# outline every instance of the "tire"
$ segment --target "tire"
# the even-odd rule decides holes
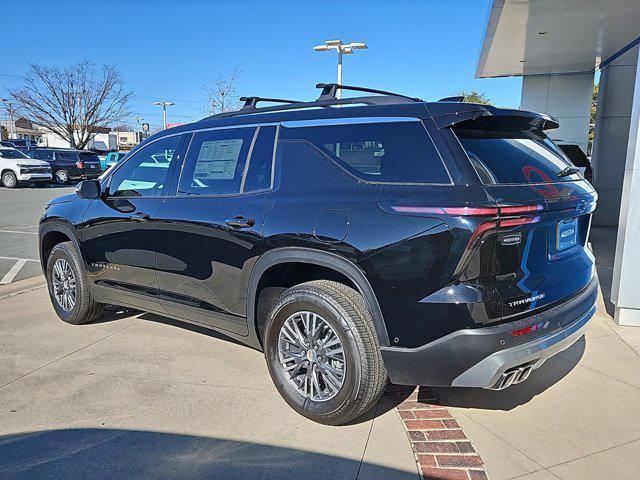
[[[54,172],[53,180],[58,184],[63,185],[68,183],[70,178],[68,173],[66,169],[61,169]]]
[[[361,295],[350,287],[333,281],[319,280],[297,285],[286,290],[271,311],[265,327],[264,349],[269,372],[276,387],[286,402],[300,414],[319,423],[330,425],[340,425],[352,422],[375,406],[386,387],[387,375],[371,316]],[[306,329],[305,325],[311,325],[314,317],[317,325],[315,340],[302,342],[298,336],[296,342],[303,345],[300,349],[291,340],[295,322],[302,338],[314,328]],[[310,375],[317,375],[317,382],[303,383],[310,381]],[[295,376],[285,371],[285,364],[293,372],[297,372]],[[340,345],[332,345],[337,337]],[[310,344],[315,344],[315,348],[310,348]]]
[[[2,174],[2,182],[4,187],[9,188],[14,188],[18,185],[16,174],[12,171],[7,171]]]
[[[102,316],[104,305],[95,301],[90,294],[88,281],[81,259],[72,242],[64,242],[56,245],[52,250],[47,261],[46,280],[51,301],[58,317],[68,323],[76,325],[89,323]],[[64,273],[67,265],[75,281],[75,289],[73,289],[73,304],[60,298],[61,290],[56,286],[60,286],[60,275],[54,275],[54,269],[59,273],[61,268]],[[68,281],[62,285],[62,291],[66,287],[71,287],[72,282]],[[65,275],[66,279],[71,278]]]

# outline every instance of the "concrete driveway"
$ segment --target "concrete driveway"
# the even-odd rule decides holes
[[[416,463],[400,419],[386,399],[380,402],[375,412],[359,424],[343,427],[320,426],[296,414],[279,396],[269,378],[262,354],[198,329],[152,315],[112,311],[103,322],[82,326],[70,326],[57,319],[50,305],[46,290],[42,288],[0,300],[0,478],[118,478],[315,479],[417,479]]]

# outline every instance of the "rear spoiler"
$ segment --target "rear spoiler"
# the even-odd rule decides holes
[[[546,114],[514,109],[505,109],[484,105],[459,103],[455,104],[443,104],[431,103],[426,106],[439,129],[455,126],[462,128],[469,128],[487,130],[536,130],[541,131],[555,129],[559,127],[557,119]]]

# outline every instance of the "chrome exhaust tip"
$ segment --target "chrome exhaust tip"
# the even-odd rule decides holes
[[[531,373],[533,369],[533,365],[523,365],[525,366],[515,367],[504,372],[500,377],[496,383],[489,389],[496,390],[504,390],[512,385],[520,383],[524,381],[528,378]]]

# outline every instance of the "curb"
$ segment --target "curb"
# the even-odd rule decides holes
[[[43,275],[40,275],[0,286],[0,299],[4,299],[45,287],[46,283],[45,279]]]
[[[448,479],[455,480],[488,480],[483,461],[453,416],[428,387],[413,387],[389,385],[385,395],[394,406],[406,430],[422,480]]]

